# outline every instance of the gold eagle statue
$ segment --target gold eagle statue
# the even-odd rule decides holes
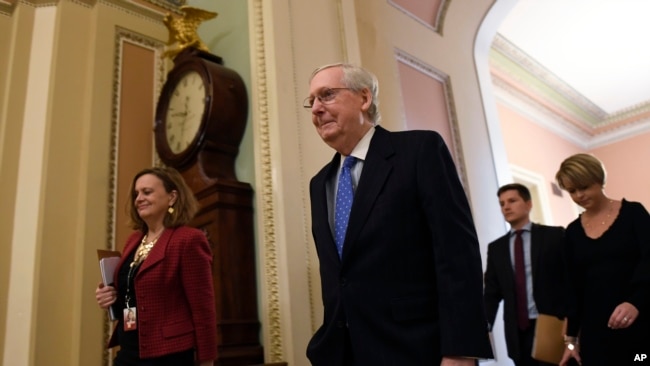
[[[184,14],[179,17],[172,16],[171,13],[167,13],[163,20],[163,22],[169,30],[169,39],[167,44],[168,48],[162,57],[168,57],[173,58],[188,47],[193,47],[209,53],[209,49],[199,37],[197,33],[197,28],[202,22],[216,17],[218,13],[213,12],[185,5],[178,9]],[[179,43],[176,47],[172,47],[175,43]]]

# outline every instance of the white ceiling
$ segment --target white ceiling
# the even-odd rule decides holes
[[[650,101],[650,49],[648,45],[650,34],[650,0],[519,0],[500,27],[498,33],[599,107],[609,114]]]

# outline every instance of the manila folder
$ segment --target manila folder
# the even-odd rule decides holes
[[[564,321],[552,315],[539,314],[536,323],[535,335],[532,352],[532,358],[541,361],[558,365],[562,358],[564,351],[563,331]]]

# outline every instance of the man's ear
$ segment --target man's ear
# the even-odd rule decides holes
[[[367,112],[369,109],[372,103],[372,98],[373,98],[372,94],[368,88],[365,88],[360,91],[363,103],[361,107],[361,108],[363,112]]]
[[[532,199],[531,199],[527,201],[526,200],[526,205],[529,213],[532,209],[533,205]]]

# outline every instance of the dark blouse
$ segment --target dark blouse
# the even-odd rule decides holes
[[[135,250],[129,254],[123,265],[120,268],[118,273],[117,300],[113,306],[116,315],[119,320],[116,329],[118,336],[120,347],[120,351],[117,358],[127,357],[128,359],[135,360],[139,359],[139,335],[137,330],[124,331],[124,317],[123,312],[126,307],[126,303],[125,298],[127,294],[127,287],[129,294],[129,307],[137,307],[134,282],[135,277],[141,266],[136,266],[129,277],[130,265],[134,258]],[[136,310],[136,320],[138,319]]]
[[[584,365],[615,364],[628,357],[634,352],[643,353],[650,351],[650,321],[649,317],[650,287],[650,215],[640,203],[623,200],[619,213],[612,225],[597,239],[587,237],[579,217],[567,227],[566,235],[567,241],[566,247],[569,278],[572,289],[569,295],[569,318],[567,334],[573,336],[580,335],[580,352]],[[639,316],[632,325],[626,329],[613,330],[608,328],[607,323],[615,308],[623,302],[629,302],[639,310]]]

